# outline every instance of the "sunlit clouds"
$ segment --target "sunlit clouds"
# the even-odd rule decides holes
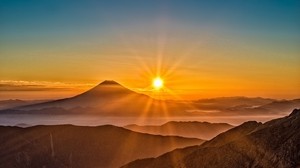
[[[24,81],[4,80],[0,80],[0,86],[1,91],[31,91],[50,90],[64,90],[77,89],[81,90],[82,89],[86,89],[91,87],[95,85],[92,83],[67,83],[59,82],[39,81]]]
[[[69,96],[73,96],[89,89],[95,85],[94,83],[65,83],[61,82],[39,81],[31,81],[11,80],[0,80],[0,99],[17,99],[15,98],[22,99],[49,99],[64,98]]]

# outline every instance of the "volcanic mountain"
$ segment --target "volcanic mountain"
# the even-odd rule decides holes
[[[155,158],[151,158],[134,161],[123,167],[124,168],[137,168],[141,167],[146,168],[183,168],[195,168],[208,167],[212,168],[247,167],[260,167],[264,168],[275,167],[285,168],[300,167],[300,110],[295,109],[290,115],[282,118],[272,120],[263,124],[255,121],[246,122],[217,136],[211,140],[206,142],[201,145],[178,149]]]
[[[139,115],[148,116],[163,116],[166,109],[175,114],[183,113],[185,105],[180,103],[174,102],[166,102],[162,100],[157,100],[150,97],[146,95],[138,93],[128,89],[120,84],[114,81],[106,80],[93,88],[83,93],[70,98],[61,99],[47,102],[24,106],[19,107],[2,111],[1,113],[20,114],[49,114],[53,115],[58,114],[93,114],[106,116],[141,116]]]
[[[39,104],[27,106],[22,107],[22,109],[32,109],[50,107],[61,107],[65,109],[68,109],[76,107],[89,107],[100,108],[104,106],[105,104],[110,103],[129,101],[133,99],[140,99],[144,100],[151,99],[151,98],[145,95],[141,94],[139,94],[126,88],[118,83],[114,81],[106,80],[93,88],[83,93],[70,98],[62,99],[57,100]]]

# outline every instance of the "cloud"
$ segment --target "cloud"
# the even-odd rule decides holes
[[[58,90],[67,90],[67,88],[54,88],[46,87],[42,85],[16,85],[4,84],[0,84],[0,91],[41,91]]]
[[[0,91],[68,91],[86,88],[88,88],[92,86],[92,84],[88,84],[86,83],[82,84],[66,83],[58,82],[38,81],[24,81],[6,80],[0,80]]]

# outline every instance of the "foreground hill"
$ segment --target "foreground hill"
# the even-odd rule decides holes
[[[272,167],[291,168],[300,166],[300,110],[294,110],[290,115],[283,118],[272,120],[263,124],[252,121],[245,123],[219,135],[211,140],[206,142],[199,146],[188,147],[183,149],[178,149],[155,158],[144,159],[135,161],[122,167],[125,168],[176,168],[199,168],[203,167],[218,168],[245,167],[260,167],[267,168]]]
[[[133,131],[152,134],[165,135],[174,135],[186,137],[192,137],[202,139],[210,139],[221,133],[230,129],[234,127],[233,126],[229,124],[225,123],[214,123],[202,122],[192,121],[194,122],[189,121],[185,122],[181,121],[179,122],[175,121],[171,121],[159,126],[141,126],[133,124],[124,127]]]
[[[113,168],[118,167],[139,158],[151,157],[155,157],[166,152],[179,148],[197,144],[201,144],[203,140],[192,138],[186,138],[171,136],[162,136],[138,133],[110,125],[94,127],[89,127],[66,125],[61,125],[57,126],[37,126],[26,128],[0,126],[0,167],[7,168],[35,168],[50,167],[61,168],[65,167],[80,168],[93,168],[98,167]]]

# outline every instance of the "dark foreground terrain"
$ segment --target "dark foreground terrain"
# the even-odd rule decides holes
[[[206,142],[200,139],[169,136],[154,135],[134,132],[123,128],[109,125],[94,127],[88,127],[67,125],[49,126],[37,126],[25,128],[0,126],[0,167],[7,168],[111,168],[123,166],[123,168],[199,168],[203,167],[212,168],[259,167],[268,168],[272,167],[287,168],[293,168],[300,167],[300,110],[295,109],[290,115],[264,123],[253,121],[246,122],[225,132]]]
[[[276,167],[277,168],[293,168],[300,167],[300,110],[293,110],[293,112],[288,116],[270,121],[263,124],[254,121],[246,122],[241,125],[219,135],[211,140],[206,142],[199,146],[188,147],[183,149],[178,149],[155,158],[144,159],[135,161],[123,166],[123,168],[203,168],[201,167],[212,168],[261,167],[266,168]]]
[[[201,144],[203,140],[192,138],[185,138],[173,136],[163,136],[138,133],[119,127],[109,125],[94,127],[89,127],[66,125],[60,125],[56,126],[37,126],[25,128],[15,127],[10,127],[0,126],[0,168],[87,168],[113,168],[118,167],[136,159],[150,157],[156,157],[164,153],[178,148],[192,145]]]

